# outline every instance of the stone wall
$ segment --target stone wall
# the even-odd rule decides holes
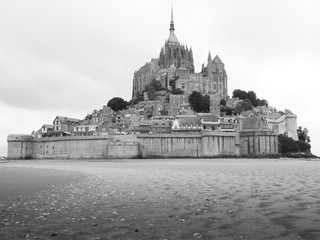
[[[63,158],[70,159],[93,158],[103,159],[104,158],[110,158],[109,154],[111,154],[112,158],[116,158],[116,153],[117,151],[120,158],[135,158],[138,156],[137,151],[137,144],[133,146],[132,143],[137,140],[136,135],[123,135],[101,136],[83,136],[61,137],[39,138],[34,138],[30,135],[8,135],[8,159],[26,159],[26,158],[43,159]],[[122,144],[122,151],[118,145],[121,142],[128,144]]]
[[[121,159],[136,158],[140,158],[141,156],[140,152],[139,143],[137,142],[109,142],[107,149],[107,158],[116,159]]]
[[[242,131],[244,132],[240,132],[240,151],[242,155],[263,155],[278,154],[278,135],[275,134],[269,131]]]
[[[21,134],[12,134],[7,137],[8,145],[8,153],[7,157],[12,159],[19,158],[32,158],[32,149],[33,145],[31,141],[34,139],[31,135]]]
[[[251,131],[242,133],[232,132],[214,132],[192,133],[157,134],[123,135],[101,136],[80,136],[62,137],[40,138],[34,138],[30,135],[8,135],[8,159],[26,159],[30,158],[39,159],[75,159],[90,158],[105,159],[128,158],[195,158],[228,156],[251,155],[261,155],[278,153],[278,140],[277,135],[268,132]]]
[[[142,146],[142,158],[149,158],[153,157],[160,158],[173,158],[180,157],[178,158],[193,157],[201,157],[199,152],[201,148],[201,136],[198,132],[194,134],[154,134],[138,135],[138,139]]]
[[[196,158],[200,157],[211,157],[231,155],[239,155],[239,142],[237,133],[209,132],[207,133],[169,134],[139,135],[138,138],[141,144],[142,148],[142,156],[145,158],[157,157],[158,158],[175,158],[192,157]]]
[[[240,154],[239,150],[240,144],[239,138],[239,134],[234,132],[209,132],[202,135],[201,142],[202,149],[201,150],[201,157],[225,156],[239,155]]]

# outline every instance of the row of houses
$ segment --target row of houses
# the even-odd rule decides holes
[[[233,116],[220,116],[220,106],[212,104],[219,100],[215,99],[210,105],[210,113],[195,113],[190,106],[187,95],[183,94],[169,95],[160,94],[155,100],[150,101],[147,99],[141,101],[133,107],[122,111],[114,112],[110,107],[104,106],[99,110],[95,110],[83,119],[77,119],[68,117],[58,116],[53,120],[53,124],[45,124],[37,131],[33,133],[35,137],[81,136],[96,135],[128,134],[151,133],[193,132],[206,131],[241,131],[243,119],[250,117],[257,116],[263,120],[274,133],[279,134],[285,134],[297,140],[296,129],[296,122],[297,116],[289,111],[279,112],[274,108],[266,106],[260,106],[249,111],[242,112],[241,115]],[[235,105],[240,99],[228,99],[227,103],[231,106]]]
[[[98,115],[94,117],[87,117],[83,120],[61,116],[57,116],[54,120],[52,125],[48,124],[44,124],[39,130],[33,133],[36,138],[45,137],[79,136],[99,135],[128,134],[139,134],[146,133],[150,134],[157,133],[188,132],[215,131],[237,131],[240,129],[240,125],[239,117],[234,117],[222,118],[212,114],[185,115],[169,116],[159,116],[148,119],[141,117],[138,113],[131,110],[125,110],[114,114],[113,118],[109,118],[107,121],[99,120],[100,116]],[[94,121],[93,118],[99,119]]]

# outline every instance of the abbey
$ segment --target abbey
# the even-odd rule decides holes
[[[193,54],[193,49],[181,44],[176,36],[175,31],[173,17],[173,9],[171,9],[171,14],[170,31],[169,36],[164,45],[160,51],[159,58],[154,58],[134,73],[133,84],[132,98],[135,99],[144,92],[150,83],[155,80],[160,82],[162,87],[169,90],[180,89],[186,94],[190,94],[194,91],[201,92],[203,95],[208,94],[211,99],[225,99],[228,95],[227,76],[224,64],[217,55],[212,59],[210,52],[209,51],[206,67],[203,63],[201,72],[195,73]]]

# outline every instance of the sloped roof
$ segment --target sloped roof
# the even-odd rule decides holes
[[[170,31],[169,38],[168,37],[168,42],[175,43],[177,43],[178,45],[179,42],[176,36],[174,31]]]
[[[53,125],[49,124],[45,124],[41,127],[49,128],[53,128]]]
[[[217,122],[219,121],[219,117],[215,115],[211,114],[209,115],[202,115],[201,118],[206,122]]]
[[[212,61],[216,63],[222,63],[222,62],[218,55],[216,55]]]
[[[265,122],[260,118],[256,116],[254,116],[252,117],[245,118],[241,121],[243,122],[242,126],[242,130],[267,130],[269,129]]]
[[[178,123],[180,124],[195,125],[199,124],[197,125],[201,125],[201,123],[200,118],[188,117],[181,117],[183,118],[178,118]]]
[[[55,117],[59,119],[61,123],[75,122],[79,122],[82,120],[78,119],[72,118],[60,116]]]
[[[172,123],[171,121],[165,120],[152,120],[152,122],[153,126],[162,127],[171,127]]]

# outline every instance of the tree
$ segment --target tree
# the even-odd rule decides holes
[[[233,98],[238,98],[242,100],[249,99],[252,104],[255,107],[260,106],[264,106],[264,105],[268,106],[268,104],[267,100],[263,99],[261,100],[258,98],[257,97],[255,92],[253,91],[248,91],[248,92],[238,89],[237,89],[233,91]]]
[[[203,97],[201,93],[197,91],[193,91],[189,96],[189,102],[193,110],[197,112],[201,112],[202,110],[203,101]]]
[[[228,116],[232,116],[234,113],[235,109],[233,108],[231,108],[226,106],[222,106],[220,107],[220,111],[221,113],[225,112],[225,115]]]
[[[261,106],[268,106],[268,104],[267,100],[263,99],[261,101],[258,97],[256,100],[252,101],[252,103],[254,107]]]
[[[269,104],[267,100],[263,99],[261,100],[260,101],[260,102],[259,106],[267,106],[267,108]]]
[[[112,98],[112,99],[108,101],[107,106],[111,108],[113,111],[117,111],[125,109],[128,105],[128,102],[123,99],[119,97],[116,97]]]
[[[210,98],[208,95],[204,96],[199,92],[197,91],[193,91],[189,96],[189,102],[193,110],[197,112],[209,112],[210,106]]]
[[[248,95],[247,92],[239,89],[237,89],[233,91],[233,98],[238,98],[243,100],[244,99],[248,98],[247,95]]]
[[[298,145],[293,139],[282,134],[281,133],[278,137],[279,151],[281,153],[290,153],[299,152],[300,150]]]
[[[171,93],[174,94],[184,94],[184,91],[179,88],[175,88],[177,89],[173,89]]]
[[[295,141],[291,138],[282,134],[281,133],[278,137],[279,147],[279,152],[282,153],[292,153],[303,152],[310,153],[311,147],[312,146],[308,143],[302,140]]]
[[[222,106],[226,106],[226,102],[227,103],[225,99],[221,99],[220,104]]]
[[[150,100],[154,100],[156,97],[156,88],[155,90],[154,86],[149,86],[147,91],[148,99]]]
[[[209,112],[210,110],[210,97],[209,95],[205,95],[203,98],[203,107],[202,111],[205,112]]]
[[[129,105],[133,106],[134,105],[139,103],[137,102],[144,101],[143,94],[140,94],[136,97],[138,98],[132,99],[128,102],[128,106]]]
[[[256,94],[254,91],[248,91],[247,96],[247,100],[248,98],[253,105],[253,102],[257,99]]]
[[[301,140],[300,140],[296,141],[296,142],[301,152],[310,152],[311,148],[311,145],[308,143]]]
[[[242,113],[244,111],[252,110],[253,106],[250,100],[246,99],[242,100],[244,101],[239,102],[236,104],[235,113],[238,114]]]
[[[163,88],[160,82],[161,81],[154,80],[153,79],[149,85],[149,87],[153,86],[156,92],[157,91],[165,90],[165,88]]]
[[[297,132],[299,140],[303,141],[304,142],[309,143],[311,142],[310,137],[311,136],[308,136],[309,131],[308,130],[307,128],[302,129],[302,126],[299,126],[297,130]]]

